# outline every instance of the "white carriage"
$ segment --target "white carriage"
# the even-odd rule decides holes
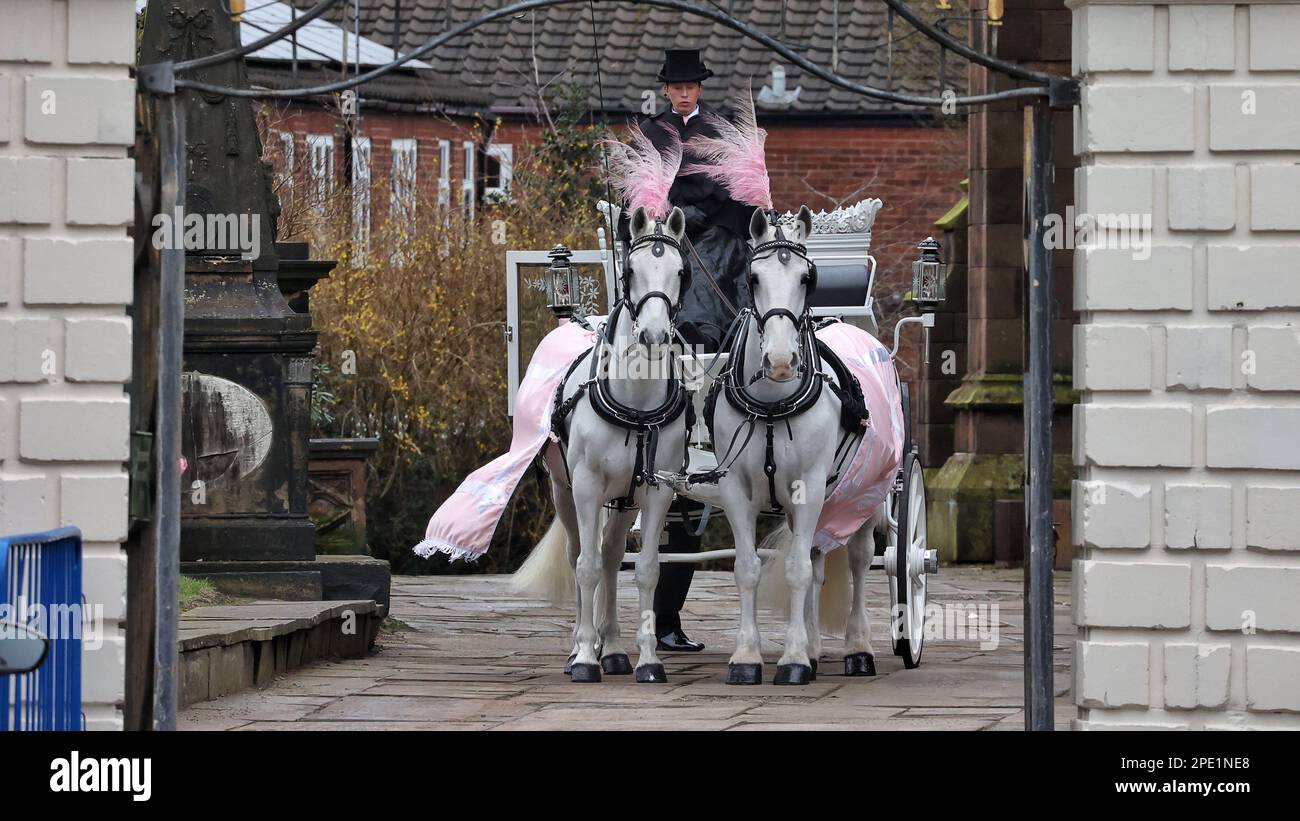
[[[886,501],[887,529],[884,539],[878,539],[871,567],[885,569],[890,583],[891,645],[908,669],[919,665],[923,646],[928,576],[938,571],[937,553],[928,547],[926,519],[927,506],[922,466],[913,436],[907,383],[899,383],[904,423],[903,459]],[[882,201],[869,197],[852,206],[813,214],[813,232],[806,242],[809,257],[818,265],[818,285],[811,308],[815,316],[840,318],[879,336],[873,293],[876,279],[876,259],[870,254],[872,227]],[[524,294],[527,290],[546,291],[543,281],[526,277],[526,268],[547,266],[555,257],[549,251],[508,251],[506,275],[509,413],[513,414],[515,396],[521,379],[525,321]],[[695,402],[697,423],[690,436],[690,472],[705,471],[716,466],[702,407],[713,377],[725,367],[725,353],[685,357],[686,382]],[[568,261],[575,266],[589,266],[600,274],[586,278],[583,297],[587,314],[607,313],[615,297],[621,254],[611,253],[601,229],[598,249],[567,251]],[[734,548],[684,553],[659,553],[660,562],[702,562],[736,557]],[[892,355],[897,356],[901,329],[908,324],[918,324],[927,330],[934,325],[933,298],[919,301],[921,315],[900,319],[895,327]],[[610,225],[617,224],[617,211],[603,202],[598,205]],[[942,267],[931,273],[942,299]],[[701,532],[715,506],[708,505],[699,526]],[[636,553],[628,551],[624,563],[635,562]],[[794,215],[787,211],[782,220],[793,220]],[[775,551],[760,551],[766,558]]]

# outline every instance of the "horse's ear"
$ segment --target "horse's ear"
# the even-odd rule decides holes
[[[631,218],[630,228],[632,237],[635,238],[645,233],[649,225],[649,217],[644,207],[638,206],[634,211]]]
[[[765,211],[761,208],[755,208],[752,214],[749,226],[749,229],[752,240],[756,243],[761,242],[766,235],[768,228],[768,220]]]
[[[800,228],[800,234],[795,241],[804,244],[812,232],[812,215],[810,210],[806,205],[802,205],[798,213],[795,224]]]
[[[681,208],[674,206],[668,217],[667,223],[667,227],[671,235],[679,240],[684,236],[685,228],[685,219],[684,214]]]

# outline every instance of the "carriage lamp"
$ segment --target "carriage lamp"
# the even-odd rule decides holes
[[[939,257],[940,244],[932,237],[928,237],[917,246],[922,255],[912,263],[912,286],[909,299],[918,304],[921,311],[920,317],[901,317],[896,326],[893,353],[896,357],[900,339],[899,328],[908,323],[920,324],[924,330],[924,364],[929,365],[930,331],[935,325],[935,308],[945,299],[945,284],[948,267]]]
[[[939,257],[940,245],[933,237],[928,237],[917,246],[922,255],[912,263],[912,289],[911,298],[924,310],[932,310],[945,299],[945,283],[948,266]]]
[[[577,307],[578,281],[576,269],[570,264],[571,252],[564,244],[557,244],[547,255],[552,261],[546,272],[547,306],[555,315],[557,319],[566,320],[573,316]]]

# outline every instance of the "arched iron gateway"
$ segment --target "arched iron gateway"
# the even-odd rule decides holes
[[[1051,430],[1052,396],[1050,317],[1053,272],[1051,248],[1042,240],[1054,185],[1052,109],[1069,108],[1080,102],[1077,80],[1036,70],[988,56],[927,23],[904,0],[879,0],[941,49],[1026,84],[1018,88],[982,95],[928,97],[895,92],[855,83],[812,62],[774,38],[713,7],[677,0],[624,0],[696,16],[731,29],[760,44],[811,75],[867,98],[917,107],[974,106],[1009,99],[1025,100],[1028,366],[1025,380],[1026,504],[1030,545],[1025,566],[1025,693],[1027,730],[1053,729],[1052,618],[1053,534],[1051,524]],[[156,379],[154,496],[151,534],[156,561],[155,622],[152,637],[152,727],[174,729],[177,705],[175,662],[180,531],[180,493],[165,490],[180,487],[182,367],[185,265],[184,247],[164,247],[160,252],[160,274],[156,286],[156,314],[136,321],[157,329],[151,366]],[[297,98],[345,91],[382,76],[487,23],[546,7],[587,2],[596,15],[592,0],[526,0],[496,9],[441,33],[397,60],[339,81],[302,89],[254,90],[220,86],[199,79],[201,69],[228,64],[286,37],[347,0],[322,0],[290,24],[246,45],[202,56],[137,66],[138,88],[147,98],[156,136],[157,155],[143,159],[156,172],[157,190],[138,190],[138,206],[146,216],[175,214],[186,202],[185,100],[179,92],[199,92],[210,104],[234,98]],[[183,57],[203,48],[180,48]]]

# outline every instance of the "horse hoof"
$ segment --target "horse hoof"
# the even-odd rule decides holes
[[[572,666],[572,681],[576,683],[598,683],[602,681],[602,676],[600,666],[596,664],[590,664],[574,663]]]
[[[811,676],[810,680],[814,682],[817,678],[818,666],[818,660],[814,658],[815,659],[810,659],[811,671]]]
[[[844,657],[845,675],[851,677],[876,676],[873,654],[863,652],[850,655]]]
[[[667,683],[667,678],[664,666],[660,663],[654,663],[637,667],[635,671],[635,681],[638,683]]]
[[[812,679],[812,666],[797,664],[787,664],[779,665],[773,683],[777,685],[807,685]]]
[[[757,685],[762,683],[762,663],[745,664],[729,663],[726,684],[731,685]]]
[[[626,654],[614,654],[602,658],[600,665],[604,673],[611,675],[627,675],[632,673],[632,667],[629,658]]]
[[[564,674],[571,675],[572,669],[573,664],[576,659],[576,654],[571,654],[567,659],[564,668]]]

